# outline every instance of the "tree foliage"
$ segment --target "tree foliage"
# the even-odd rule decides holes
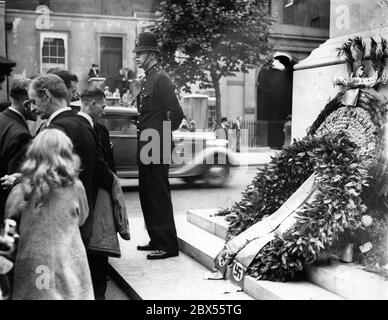
[[[218,117],[220,104],[219,82],[222,77],[234,76],[236,72],[248,72],[248,68],[256,65],[260,65],[266,60],[271,48],[268,38],[272,21],[269,11],[268,0],[162,0],[154,22],[150,27],[151,31],[155,34],[162,47],[162,53],[161,62],[168,72],[172,74],[175,83],[178,88],[190,93],[190,84],[199,81],[202,88],[215,88],[216,94]]]

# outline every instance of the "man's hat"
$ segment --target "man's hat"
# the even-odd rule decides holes
[[[13,67],[15,67],[16,63],[12,61],[7,59],[4,57],[0,56],[0,75],[5,76],[11,75],[10,74],[11,72]]]
[[[143,32],[141,33],[140,33],[135,41],[135,47],[133,51],[133,52],[148,51],[154,51],[160,53],[159,47],[158,46],[156,37],[150,32]]]

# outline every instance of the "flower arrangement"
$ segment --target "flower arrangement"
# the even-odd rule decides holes
[[[366,77],[365,71],[366,67],[364,58],[366,54],[366,45],[362,38],[362,37],[357,36],[352,39],[350,39],[337,49],[339,58],[344,55],[350,77],[347,79],[343,77],[338,77],[333,80],[334,85],[339,85],[345,87],[345,90],[363,87],[374,87],[379,84],[386,84],[388,81],[388,76],[383,74],[385,64],[385,60],[388,56],[388,41],[382,37],[379,43],[372,37],[370,39],[370,57],[374,71],[372,76]]]
[[[333,134],[339,134],[345,130],[350,140],[360,147],[358,153],[364,155],[368,155],[372,153],[376,150],[378,141],[377,136],[376,127],[372,121],[369,112],[362,108],[351,108],[341,107],[335,112],[328,115],[324,122],[315,133],[318,136],[322,136],[330,132]]]
[[[311,201],[299,208],[296,223],[285,233],[281,235],[277,234],[274,239],[260,250],[249,267],[248,273],[255,278],[276,281],[285,281],[291,279],[307,265],[315,262],[322,253],[332,252],[342,247],[357,238],[360,243],[356,243],[355,261],[365,265],[383,266],[387,264],[387,251],[382,239],[386,234],[386,214],[388,206],[386,182],[382,177],[387,176],[387,163],[383,128],[385,123],[386,105],[375,95],[369,95],[369,100],[359,99],[355,107],[344,107],[342,100],[344,92],[340,92],[324,109],[310,128],[307,136],[301,140],[295,140],[293,144],[275,157],[271,161],[264,169],[258,171],[253,181],[245,190],[240,201],[231,208],[221,210],[217,215],[224,215],[229,224],[228,240],[274,212],[286,201],[314,171],[317,175],[318,195]]]

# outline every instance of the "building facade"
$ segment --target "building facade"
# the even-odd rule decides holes
[[[102,76],[109,78],[116,74],[121,67],[127,67],[133,70],[137,70],[132,51],[136,37],[142,26],[148,22],[153,17],[154,7],[154,0],[126,1],[122,0],[110,1],[97,0],[67,1],[56,0],[44,1],[8,0],[5,2],[0,0],[0,22],[5,21],[0,26],[0,54],[8,57],[17,63],[13,73],[13,78],[26,77],[44,72],[53,67],[57,66],[71,70],[77,74],[80,81],[78,89],[82,90],[88,86],[88,71],[93,63],[98,63]],[[6,93],[2,92],[0,99],[6,98]]]
[[[14,60],[17,64],[13,74],[14,78],[30,76],[44,72],[55,65],[69,69],[79,75],[79,91],[88,86],[88,71],[92,63],[98,64],[102,76],[108,79],[117,74],[120,67],[127,67],[137,72],[132,50],[136,36],[140,32],[141,28],[152,20],[158,1],[152,0],[116,0],[112,1],[96,0],[66,0],[9,0],[0,2],[0,54]],[[329,37],[330,0],[270,0],[271,14],[276,20],[270,39],[276,50],[290,55],[297,61],[302,60]],[[271,145],[269,136],[282,135],[281,128],[285,120],[284,115],[290,113],[284,109],[277,115],[269,117],[267,115],[272,106],[263,104],[260,99],[259,76],[261,68],[252,68],[249,73],[239,73],[234,77],[228,77],[221,80],[221,115],[232,121],[242,114],[244,120],[255,122],[255,130],[260,129],[260,141],[256,142],[259,146]],[[214,112],[211,102],[206,115],[210,118]],[[6,87],[0,94],[0,101],[7,98]]]
[[[281,76],[284,87],[285,78],[290,78],[288,88],[281,90],[276,89],[280,81],[270,84],[261,82],[262,67],[251,68],[248,73],[237,73],[236,76],[223,78],[220,82],[221,96],[221,116],[233,121],[240,115],[246,122],[249,133],[248,143],[250,147],[261,147],[268,146],[279,149],[283,144],[284,139],[283,126],[292,111],[292,69],[291,75]],[[270,40],[274,46],[275,52],[284,54],[291,57],[295,63],[304,59],[316,48],[327,40],[329,36],[330,16],[330,0],[270,0],[270,10],[275,22],[270,36]],[[268,93],[263,93],[262,87],[273,88],[272,94],[281,106],[273,106],[273,99],[267,99]],[[209,103],[206,123],[212,123],[211,119],[215,114],[215,103]],[[284,93],[287,97],[278,97]],[[195,87],[193,91],[197,91],[199,87]],[[199,91],[206,94],[206,91]]]
[[[273,148],[282,148],[285,139],[283,130],[283,126],[292,113],[293,65],[299,61],[305,59],[309,54],[329,37],[330,15],[330,0],[271,0],[271,14],[276,20],[270,39],[275,48],[275,54],[280,56],[278,59],[286,64],[286,70],[280,71],[275,68],[256,68],[255,72],[256,88],[254,106],[245,106],[244,111],[246,120],[256,121],[255,126],[249,129],[254,131],[249,134],[255,137],[256,146],[269,146]],[[292,62],[287,64],[287,59]]]

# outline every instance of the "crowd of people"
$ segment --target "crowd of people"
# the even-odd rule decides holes
[[[219,124],[216,119],[217,118],[212,118],[212,123],[209,129],[216,133],[217,138],[222,139],[230,140],[231,137],[235,137],[234,141],[235,147],[236,152],[240,152],[241,148],[241,136],[242,120],[242,116],[238,116],[234,121],[230,121],[225,117],[221,117]],[[231,142],[233,141],[228,141]]]
[[[130,239],[128,219],[123,195],[116,172],[108,130],[97,121],[103,116],[107,95],[98,88],[87,89],[77,96],[78,77],[71,71],[55,68],[43,74],[27,79],[14,80],[10,90],[11,105],[0,113],[0,173],[1,177],[0,204],[0,220],[12,219],[17,222],[20,237],[17,246],[14,269],[10,274],[13,290],[11,299],[105,299],[108,271],[108,257],[120,257],[120,249],[117,234],[126,240]],[[146,258],[152,260],[178,256],[178,244],[174,220],[168,177],[169,164],[162,158],[160,163],[143,163],[139,155],[143,142],[138,139],[139,195],[150,242],[140,246],[136,249],[150,251]],[[145,72],[144,81],[136,97],[140,113],[138,122],[139,134],[148,128],[160,128],[163,121],[171,121],[172,130],[177,129],[182,119],[183,114],[170,79],[157,63],[159,50],[154,36],[146,32],[140,34],[135,48],[136,62]],[[149,82],[152,87],[154,100],[144,99],[144,90]],[[72,105],[80,97],[80,104]],[[92,68],[94,76],[99,73]]]
[[[71,106],[72,98],[75,98],[78,79],[76,75],[67,70],[52,69],[46,74],[37,76],[32,79],[18,79],[13,82],[10,91],[11,106],[0,114],[1,138],[1,205],[0,210],[1,220],[7,218],[17,221],[20,238],[17,248],[13,278],[13,299],[104,299],[107,284],[108,258],[111,254],[103,246],[90,248],[89,244],[92,239],[99,236],[106,238],[107,234],[99,235],[93,231],[98,229],[95,219],[96,204],[100,188],[107,191],[112,199],[123,197],[114,186],[117,182],[110,143],[105,142],[107,130],[96,123],[102,115],[105,102],[104,93],[98,89],[85,90],[82,94],[80,110]],[[47,271],[47,278],[43,284],[37,285],[40,267]],[[122,214],[123,222],[127,219],[124,206]],[[117,238],[116,230],[111,230],[112,236]],[[115,216],[113,208],[108,214]],[[28,127],[27,121],[34,123]],[[128,233],[122,237],[128,238]]]
[[[235,148],[236,153],[241,151],[241,136],[242,116],[238,116],[234,121],[229,121],[226,117],[222,117],[218,123],[216,118],[212,118],[211,125],[205,131],[213,131],[218,139],[226,139],[229,143],[229,147]],[[188,119],[186,115],[184,115],[181,123],[179,126],[178,130],[182,132],[196,132],[197,129],[195,121],[191,119]]]
[[[119,99],[119,105],[126,107],[135,107],[136,98],[134,93],[135,91],[136,75],[133,71],[128,68],[120,68],[117,74],[107,78],[105,82],[104,93],[107,99]],[[91,78],[100,75],[99,70],[95,68],[99,66],[93,63],[94,68],[92,67],[89,72],[89,77]]]
[[[181,123],[179,126],[178,130],[180,131],[187,132],[195,132],[196,130],[196,125],[195,121],[191,119],[187,119],[187,117],[188,116],[184,115]]]
[[[136,108],[136,97],[132,92],[130,89],[127,89],[121,96],[120,91],[117,87],[113,93],[110,90],[109,86],[105,86],[104,89],[104,93],[107,99],[118,99],[118,104],[121,105],[119,106]]]

